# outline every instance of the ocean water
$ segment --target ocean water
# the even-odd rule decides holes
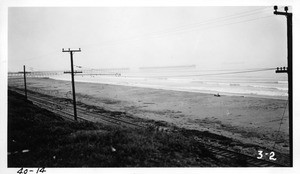
[[[81,82],[99,83],[119,85],[141,87],[170,90],[196,92],[225,95],[256,96],[274,98],[287,99],[288,95],[288,83],[286,74],[276,74],[274,70],[251,72],[244,72],[240,70],[201,70],[194,67],[185,67],[181,68],[156,68],[129,70],[122,72],[117,72],[117,69],[112,72],[87,72],[83,71],[83,74],[77,74],[74,81]],[[57,76],[52,76],[49,78],[60,80],[71,80],[70,73]]]

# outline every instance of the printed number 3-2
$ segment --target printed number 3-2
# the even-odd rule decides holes
[[[269,160],[273,160],[274,161],[278,159],[274,158],[275,154],[273,151],[270,153]],[[258,151],[258,155],[260,155],[256,158],[258,159],[262,159],[263,157],[263,151],[259,150],[261,151]]]

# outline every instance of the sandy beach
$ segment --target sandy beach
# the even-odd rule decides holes
[[[284,110],[287,104],[287,100],[279,99],[223,95],[216,97],[212,94],[206,94],[200,93],[165,90],[146,88],[103,84],[76,82],[76,93],[77,101],[88,105],[92,105],[115,111],[123,111],[141,118],[167,122],[178,127],[203,131],[208,131],[232,138],[247,143],[255,144],[286,153],[288,153],[288,110]],[[63,81],[44,78],[27,78],[28,87],[26,89],[58,97],[72,98],[71,85],[70,81]],[[9,86],[13,86],[23,88],[23,80],[9,80]],[[275,140],[277,139],[275,149],[273,148]]]

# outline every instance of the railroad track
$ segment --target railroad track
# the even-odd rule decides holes
[[[225,147],[220,147],[203,141],[197,137],[194,139],[208,150],[215,155],[218,155],[230,159],[236,159],[240,162],[244,163],[243,166],[252,167],[287,167],[290,165],[284,165],[274,162],[262,159],[258,159],[255,157],[241,153],[226,149]],[[117,118],[112,118],[114,117],[98,114],[92,113],[82,108],[77,108],[78,114],[78,120],[88,121],[95,122],[100,122],[113,125],[124,126],[143,128],[146,128],[138,124],[132,123],[128,121]],[[62,103],[51,101],[47,98],[43,97],[37,97],[32,94],[28,96],[29,100],[43,108],[44,108],[62,116],[63,117],[69,120],[73,120],[73,109],[71,105],[64,105],[62,108]],[[25,92],[18,88],[13,87],[9,87],[10,90],[23,94]],[[32,93],[29,90],[28,93]]]
[[[78,119],[88,121],[95,122],[99,122],[107,124],[119,125],[124,125],[130,127],[137,127],[141,128],[144,127],[138,124],[132,123],[128,121],[122,119],[116,118],[102,114],[98,114],[90,112],[84,109],[78,107],[77,110]],[[43,98],[39,98],[31,96],[29,96],[29,99],[35,103],[39,102],[40,104],[45,103],[46,107],[49,104],[56,106],[56,108],[51,108],[54,109],[58,109],[60,113],[61,112],[71,115],[71,119],[75,119],[73,117],[73,106],[67,105],[62,106],[61,104],[58,104],[51,101],[47,100]]]
[[[288,166],[274,162],[263,159],[257,159],[257,157],[252,156],[241,153],[226,149],[225,147],[220,147],[212,144],[206,143],[203,142],[200,138],[196,137],[195,140],[199,142],[208,150],[212,153],[226,158],[232,159],[236,159],[240,164],[240,165],[250,167],[288,167]]]
[[[82,108],[78,107],[77,110],[77,117],[79,121],[102,122],[101,123],[112,125],[124,126],[138,128],[144,128],[144,126],[134,123],[125,120],[120,118],[114,118],[114,117],[99,113],[93,113]],[[49,100],[49,98],[39,96],[39,97],[34,96],[30,91],[26,91],[31,95],[28,95],[28,100],[32,101],[35,104],[45,109],[52,111],[52,112],[60,115],[65,118],[69,120],[74,120],[73,107],[72,105],[64,104],[63,104],[59,102],[54,102],[53,100]],[[12,90],[21,94],[23,93],[23,90],[17,89],[19,88],[14,88],[10,87],[10,90]]]

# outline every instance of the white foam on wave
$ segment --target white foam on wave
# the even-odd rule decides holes
[[[249,95],[274,96],[287,96],[287,83],[277,83],[272,84],[268,83],[250,83],[252,82],[244,83],[238,83],[237,81],[231,82],[227,82],[221,79],[219,82],[217,79],[210,80],[185,78],[158,78],[136,77],[131,77],[99,76],[83,76],[78,75],[74,78],[78,82],[96,83],[118,85],[129,86],[149,88],[162,89],[167,90],[186,91],[191,92],[212,93],[224,93],[228,94]],[[71,79],[69,73],[68,75],[56,76],[51,78],[58,80],[65,80],[70,81]]]

